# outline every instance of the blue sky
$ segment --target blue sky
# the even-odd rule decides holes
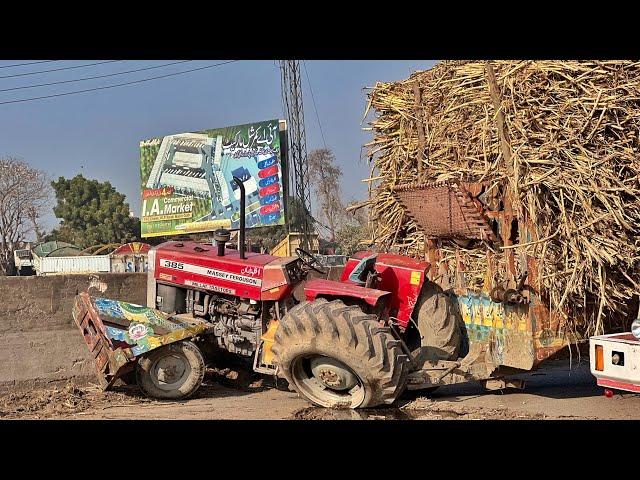
[[[15,155],[32,166],[45,171],[52,179],[82,173],[85,177],[109,181],[124,194],[137,216],[140,208],[139,189],[138,147],[139,140],[169,134],[213,128],[283,117],[279,73],[274,61],[243,61],[214,68],[131,86],[23,103],[1,104],[5,101],[60,93],[135,80],[203,66],[219,61],[197,61],[126,75],[67,84],[0,92],[0,155]],[[431,68],[435,61],[305,61],[327,146],[333,149],[338,163],[344,173],[342,183],[344,200],[362,199],[366,197],[366,185],[360,180],[368,175],[366,160],[360,158],[361,148],[371,137],[361,123],[366,105],[365,87],[374,85],[376,81],[390,81],[404,79],[414,71]],[[95,62],[90,60],[47,63],[11,68],[1,68],[24,61],[0,61],[0,90],[22,86],[95,76],[163,64],[172,61],[122,61],[82,68],[8,78],[1,77]],[[303,72],[304,107],[308,150],[322,147],[322,141],[306,77]],[[47,228],[55,226],[57,222],[52,213],[46,220]]]

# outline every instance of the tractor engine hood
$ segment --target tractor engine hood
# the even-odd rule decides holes
[[[246,258],[242,259],[238,251],[226,248],[224,256],[218,256],[218,250],[215,246],[191,241],[169,241],[156,247],[154,276],[156,281],[198,289],[211,291],[256,300],[276,300],[286,293],[289,285],[298,281],[296,272],[297,258],[291,256],[286,258],[248,252],[245,253]]]

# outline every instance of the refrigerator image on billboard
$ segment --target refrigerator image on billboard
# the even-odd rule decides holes
[[[250,124],[165,136],[140,142],[140,159],[142,198],[141,227],[142,237],[162,236],[210,231],[220,228],[239,228],[240,190],[232,177],[242,179],[246,194],[246,227],[251,228],[284,224],[284,192],[285,180],[283,176],[281,134],[284,128],[284,121],[271,120]]]

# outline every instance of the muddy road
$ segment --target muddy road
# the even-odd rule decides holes
[[[282,386],[276,386],[272,379],[239,369],[208,370],[204,386],[187,402],[166,402],[150,400],[142,396],[135,386],[120,386],[115,391],[103,392],[95,386],[68,386],[0,395],[0,418],[5,419],[282,419],[367,419],[371,420],[420,419],[640,419],[640,394],[618,394],[610,399],[603,396],[589,372],[588,359],[583,357],[578,364],[574,357],[572,368],[568,359],[549,361],[538,371],[522,376],[527,382],[525,391],[485,392],[476,383],[444,387],[428,396],[415,392],[407,392],[394,408],[342,411],[313,408],[304,400]]]

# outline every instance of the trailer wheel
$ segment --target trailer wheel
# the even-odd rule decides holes
[[[275,355],[275,361],[284,377],[299,394],[316,405],[333,408],[363,408],[393,403],[405,388],[409,366],[408,358],[401,350],[400,342],[394,338],[387,327],[381,327],[375,315],[366,314],[356,305],[347,306],[339,300],[318,299],[312,302],[304,302],[291,309],[282,319],[275,335],[272,350]]]
[[[203,381],[205,370],[204,360],[200,351],[192,342],[183,341],[164,346],[153,350],[139,360],[136,369],[136,377],[138,385],[147,396],[159,399],[186,399],[195,393]]]

